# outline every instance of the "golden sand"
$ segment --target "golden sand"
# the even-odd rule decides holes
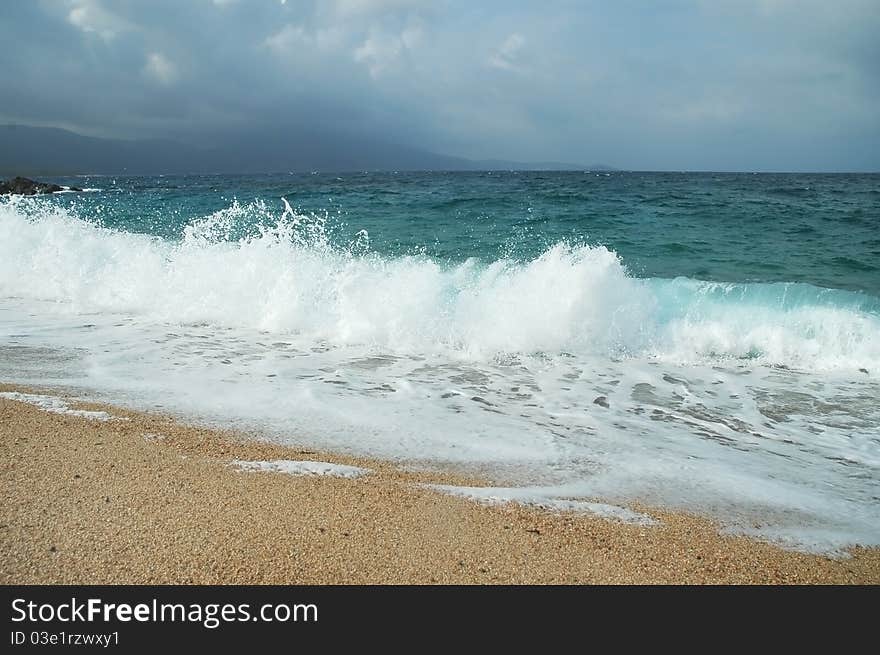
[[[683,514],[642,509],[660,521],[654,526],[630,525],[583,514],[559,513],[514,505],[488,506],[426,489],[420,483],[474,483],[453,475],[404,471],[392,464],[338,456],[248,440],[239,435],[183,425],[169,418],[80,403],[73,407],[103,410],[128,420],[98,421],[44,411],[23,402],[0,399],[0,460],[3,502],[0,511],[0,583],[139,583],[275,584],[482,583],[880,583],[880,549],[854,549],[850,558],[837,559],[791,552],[749,538],[721,536],[711,521]],[[371,468],[372,474],[354,479],[236,470],[231,460],[320,460]],[[0,384],[0,391],[27,390]]]

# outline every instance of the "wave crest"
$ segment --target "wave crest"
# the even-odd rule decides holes
[[[367,232],[340,246],[327,217],[298,214],[286,201],[280,215],[261,202],[231,206],[188,225],[177,241],[107,229],[41,199],[14,199],[0,204],[0,294],[61,302],[76,311],[122,312],[171,323],[205,323],[296,335],[304,341],[335,347],[359,344],[399,353],[445,352],[454,357],[485,359],[504,354],[600,354],[612,357],[642,356],[684,362],[742,358],[797,368],[866,369],[873,378],[880,370],[880,301],[872,296],[793,283],[724,284],[687,279],[642,279],[631,277],[615,252],[603,247],[557,243],[529,262],[506,258],[490,262],[473,260],[448,265],[420,255],[386,257],[370,250]]]

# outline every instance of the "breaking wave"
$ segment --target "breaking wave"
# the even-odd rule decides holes
[[[106,228],[74,211],[40,199],[14,198],[0,205],[0,295],[56,301],[77,311],[128,313],[163,322],[239,327],[289,334],[330,347],[365,345],[400,354],[443,353],[451,357],[481,360],[517,353],[605,355],[612,358],[647,357],[683,363],[745,358],[756,363],[823,370],[864,369],[874,378],[880,370],[880,299],[862,293],[822,288],[802,283],[721,283],[687,279],[638,278],[630,275],[616,253],[604,247],[559,242],[529,261],[506,258],[490,261],[441,262],[422,255],[389,257],[371,251],[366,231],[342,244],[324,218],[297,213],[287,203],[279,215],[260,202],[232,206],[190,223],[176,241]]]

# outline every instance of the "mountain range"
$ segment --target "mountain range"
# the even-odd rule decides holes
[[[128,140],[85,136],[62,128],[2,125],[0,129],[0,175],[147,174],[305,172],[313,171],[420,170],[614,170],[604,165],[587,166],[560,162],[519,162],[493,159],[480,161],[445,155],[361,136],[347,136],[331,132],[285,132],[252,130],[244,133],[222,136],[206,144],[196,145],[165,139]]]

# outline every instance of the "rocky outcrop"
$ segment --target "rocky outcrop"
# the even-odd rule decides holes
[[[40,194],[53,193],[66,190],[77,191],[83,191],[76,187],[63,187],[56,184],[39,182],[23,177],[16,177],[7,181],[0,181],[0,195],[7,194],[33,195]]]

